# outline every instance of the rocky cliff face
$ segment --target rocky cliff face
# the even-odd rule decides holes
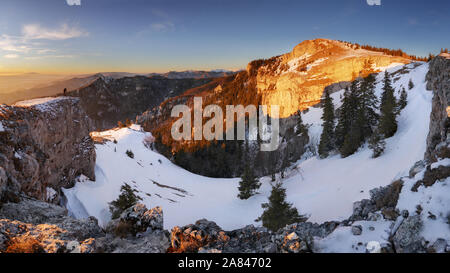
[[[450,144],[450,140],[447,140],[447,135],[450,125],[450,109],[449,105],[450,99],[450,54],[441,54],[441,55],[433,59],[430,63],[429,71],[426,77],[427,83],[427,89],[433,91],[434,95],[432,103],[432,111],[430,119],[430,129],[427,141],[427,146],[426,159],[433,161],[440,157],[437,153],[447,146],[444,144],[440,146],[444,147],[437,147],[439,143],[446,141]]]
[[[407,58],[384,55],[383,53],[359,49],[354,45],[332,40],[322,39],[317,39],[303,42],[295,47],[292,52],[266,60],[260,67],[258,62],[253,62],[248,65],[247,72],[257,69],[257,92],[262,95],[262,105],[281,105],[280,117],[284,118],[319,102],[321,98],[325,87],[341,82],[349,82],[360,76],[364,76],[376,72],[380,72],[382,68],[397,64],[399,65],[411,62]]]
[[[93,83],[68,93],[68,96],[79,97],[81,106],[86,112],[92,121],[95,130],[109,129],[117,126],[118,121],[125,123],[126,119],[133,120],[141,113],[158,105],[165,100],[171,97],[176,96],[187,90],[207,83],[211,79],[170,79],[163,77],[148,77],[140,76],[115,79],[101,75]]]
[[[95,180],[95,174],[94,170],[96,157],[94,145],[89,135],[92,126],[88,117],[81,107],[79,99],[73,98],[62,97],[49,99],[40,99],[13,106],[0,105],[0,196],[5,200],[9,200],[22,193],[40,200],[58,202],[60,187],[68,187],[72,185],[75,178],[81,173]]]

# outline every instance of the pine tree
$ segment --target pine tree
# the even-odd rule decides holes
[[[348,87],[345,91],[342,105],[339,110],[338,122],[336,127],[335,134],[335,143],[337,148],[340,149],[342,146],[352,124],[355,114],[354,109],[355,111],[355,105],[356,99],[355,95],[357,86],[356,85],[356,81],[353,81],[350,90]]]
[[[281,183],[277,183],[272,189],[271,194],[269,198],[269,203],[262,204],[262,207],[264,210],[263,214],[256,220],[257,222],[262,221],[262,225],[272,231],[277,231],[287,225],[294,223],[304,222],[308,219],[303,215],[299,215],[297,209],[290,204],[286,202],[286,190],[283,188]]]
[[[373,153],[373,158],[376,158],[382,155],[385,149],[386,143],[382,135],[377,128],[372,135],[369,140],[369,148],[372,149]]]
[[[364,140],[372,134],[373,129],[376,125],[378,120],[378,115],[376,111],[378,107],[378,99],[375,94],[375,85],[376,79],[374,75],[370,74],[362,81],[358,95],[358,116],[361,128],[362,138]]]
[[[255,177],[253,170],[254,169],[249,166],[247,163],[244,169],[244,172],[239,183],[239,192],[238,197],[242,200],[246,200],[258,193],[256,191],[260,188],[261,184],[259,181],[259,179]]]
[[[323,129],[322,134],[320,140],[319,149],[319,153],[320,157],[325,158],[330,154],[328,153],[334,149],[334,121],[335,117],[334,112],[334,106],[331,98],[329,92],[325,91],[325,95],[323,111],[322,119],[323,121]]]
[[[336,130],[336,135],[337,147],[341,153],[342,157],[346,157],[356,152],[360,145],[363,138],[362,132],[363,124],[364,119],[360,112],[361,112],[360,101],[359,90],[357,81],[353,81],[350,89],[345,92],[343,104],[340,111],[339,119],[338,124]]]
[[[407,103],[407,93],[405,89],[406,88],[403,88],[401,93],[400,96],[397,106],[397,114],[401,114],[399,113],[406,107]]]
[[[121,213],[125,210],[135,205],[139,200],[143,199],[135,194],[136,190],[132,189],[131,186],[125,183],[121,188],[121,193],[117,199],[109,203],[110,211],[112,214],[112,219],[116,219],[119,218]]]
[[[307,134],[307,132],[308,132],[306,127],[303,123],[301,113],[301,111],[298,111],[297,114],[297,123],[295,131],[295,134],[298,135],[302,134],[303,135]]]
[[[410,90],[414,88],[414,84],[412,80],[413,79],[410,79],[408,85],[409,90]]]
[[[379,132],[386,138],[392,137],[396,133],[397,129],[396,112],[397,107],[396,99],[394,95],[394,90],[392,87],[391,80],[389,74],[385,73],[385,78],[383,87],[383,91],[381,105],[380,107],[381,115],[379,123]]]
[[[358,120],[352,124],[348,133],[345,137],[344,142],[340,150],[341,156],[344,158],[349,156],[355,153],[361,145],[361,141],[362,137],[360,123]]]

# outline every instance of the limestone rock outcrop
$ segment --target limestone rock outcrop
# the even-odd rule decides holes
[[[72,186],[75,178],[82,174],[95,181],[95,165],[96,155],[93,142],[89,135],[91,128],[91,122],[80,105],[79,99],[64,97],[39,99],[12,106],[0,105],[0,123],[3,129],[0,133],[0,196],[8,201],[20,192],[40,200],[58,202],[60,188]]]
[[[257,68],[257,92],[262,95],[262,105],[281,105],[280,117],[284,118],[290,116],[300,110],[305,110],[310,106],[316,104],[321,100],[325,87],[342,82],[349,82],[360,76],[364,76],[370,73],[380,72],[382,68],[397,64],[400,65],[409,63],[410,59],[387,55],[382,53],[357,48],[353,45],[337,41],[324,39],[318,39],[305,41],[295,47],[292,52],[265,61],[263,65]],[[256,62],[251,62],[247,68],[248,72],[252,71]]]
[[[427,89],[433,92],[434,94],[432,102],[432,111],[430,119],[430,129],[427,141],[427,147],[426,158],[434,162],[439,157],[444,157],[438,155],[437,152],[442,152],[449,151],[448,146],[450,144],[450,140],[447,140],[447,135],[450,125],[450,109],[449,105],[450,99],[450,54],[442,54],[431,60],[429,67],[429,71],[426,77],[427,83]],[[443,144],[443,147],[437,147],[437,145],[442,142],[447,142],[447,144]]]

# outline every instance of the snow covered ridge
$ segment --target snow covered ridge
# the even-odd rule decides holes
[[[78,99],[70,97],[47,97],[45,98],[41,98],[23,101],[18,102],[13,105],[13,106],[20,107],[31,107],[40,111],[43,112],[51,111],[55,109],[55,104],[56,104],[62,101],[69,100],[78,100]]]
[[[164,211],[165,228],[192,223],[202,218],[214,221],[224,228],[229,230],[252,224],[262,213],[261,204],[267,201],[271,188],[270,177],[261,178],[262,186],[259,194],[244,202],[236,198],[239,179],[214,179],[193,174],[175,165],[158,153],[150,150],[144,144],[144,139],[150,135],[135,127],[103,132],[96,134],[112,141],[96,145],[97,155],[96,175],[97,181],[93,182],[81,177],[75,187],[64,191],[68,199],[67,207],[75,217],[96,216],[103,225],[108,222],[110,215],[108,203],[117,198],[121,186],[126,183],[135,188],[147,207],[161,206]],[[301,213],[309,215],[309,221],[319,223],[334,220],[344,220],[352,214],[353,203],[369,197],[369,191],[374,188],[388,185],[395,180],[406,175],[413,164],[422,159],[426,148],[432,93],[426,90],[425,75],[429,69],[427,63],[419,66],[407,65],[408,73],[399,75],[393,84],[396,90],[406,87],[411,78],[416,86],[408,92],[408,105],[402,112],[398,119],[399,129],[395,136],[387,140],[386,154],[377,159],[372,159],[370,150],[365,146],[352,156],[342,159],[337,155],[323,160],[315,157],[301,159],[283,182],[287,190],[287,199],[295,205]],[[304,123],[310,124],[309,131],[312,140],[311,145],[315,145],[321,131],[321,109],[311,108],[304,116]],[[380,96],[383,76],[381,72],[377,77],[376,95]],[[334,105],[339,106],[342,91],[333,94]],[[125,154],[128,150],[133,151],[134,159]],[[403,67],[389,68],[389,72],[395,72]]]

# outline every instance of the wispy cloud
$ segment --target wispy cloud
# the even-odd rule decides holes
[[[366,0],[368,5],[373,6],[375,5],[380,6],[381,4],[381,0]]]
[[[175,25],[171,22],[156,22],[158,23],[153,23],[138,32],[137,31],[137,36],[145,36],[154,33],[160,33],[171,32],[175,30]]]
[[[175,28],[174,24],[171,22],[162,22],[160,23],[155,23],[151,24],[151,29],[154,31],[158,32],[162,32],[173,31]]]
[[[81,6],[81,0],[66,0],[67,4],[70,6]]]
[[[2,56],[7,59],[14,59],[19,58],[19,55],[17,54],[9,54]]]
[[[31,40],[35,39],[58,40],[63,40],[80,37],[89,35],[88,33],[76,27],[70,26],[64,23],[60,28],[56,29],[50,29],[43,27],[38,24],[31,24],[23,26],[22,33],[25,39]]]
[[[25,55],[25,59],[30,59],[28,60],[43,58],[71,58],[71,55],[58,55],[58,50],[52,48],[48,41],[59,41],[86,36],[90,34],[75,26],[70,26],[67,24],[63,24],[58,28],[52,29],[44,27],[38,24],[29,24],[23,26],[21,35],[17,36],[9,35],[4,34],[0,35],[0,50],[9,53],[2,57],[12,59]]]
[[[25,53],[31,50],[31,48],[27,45],[26,44],[22,37],[17,37],[6,35],[0,35],[0,50],[12,52],[18,52]]]
[[[77,56],[75,55],[40,55],[36,56],[28,56],[24,58],[27,60],[34,60],[51,59],[69,59],[74,58]]]
[[[138,36],[144,36],[148,34],[154,33],[158,33],[171,32],[175,30],[175,25],[168,14],[164,11],[159,9],[152,9],[151,12],[153,19],[153,23],[147,26],[143,29],[138,32],[137,33]]]

